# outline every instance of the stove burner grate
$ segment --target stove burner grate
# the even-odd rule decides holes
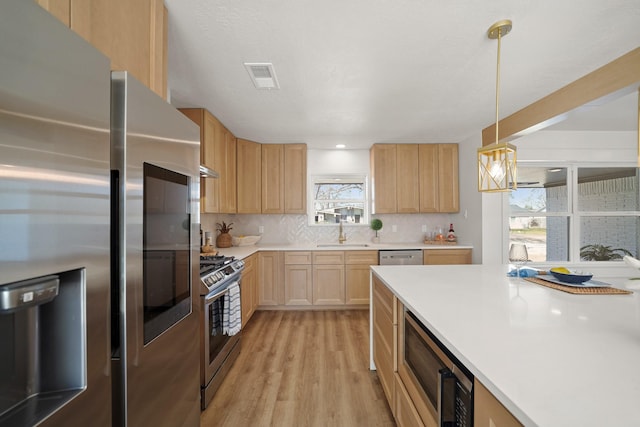
[[[235,260],[235,256],[227,257],[220,255],[200,255],[200,276],[202,276],[213,271],[221,268]]]

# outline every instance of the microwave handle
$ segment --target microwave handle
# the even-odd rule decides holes
[[[456,376],[447,368],[441,368],[438,373],[438,395],[437,404],[438,426],[441,427],[455,427],[456,423],[455,410]]]

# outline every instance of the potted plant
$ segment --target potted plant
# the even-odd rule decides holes
[[[219,248],[228,248],[232,246],[232,238],[229,233],[232,228],[233,222],[227,225],[224,221],[220,224],[221,223],[216,223],[217,229],[220,233],[216,239],[216,246]]]
[[[375,243],[379,243],[380,239],[377,232],[383,228],[383,223],[380,219],[376,218],[372,219],[372,220],[369,227],[375,231],[375,237],[373,238],[373,242]]]

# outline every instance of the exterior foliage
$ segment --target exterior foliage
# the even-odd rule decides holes
[[[591,244],[582,247],[580,251],[580,256],[582,260],[591,261],[599,261],[620,260],[625,255],[633,256],[630,251],[622,248],[610,248],[612,247],[599,244]]]

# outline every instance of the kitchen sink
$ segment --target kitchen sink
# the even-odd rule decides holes
[[[370,245],[366,244],[341,244],[329,243],[327,244],[317,244],[317,247],[367,247]]]

